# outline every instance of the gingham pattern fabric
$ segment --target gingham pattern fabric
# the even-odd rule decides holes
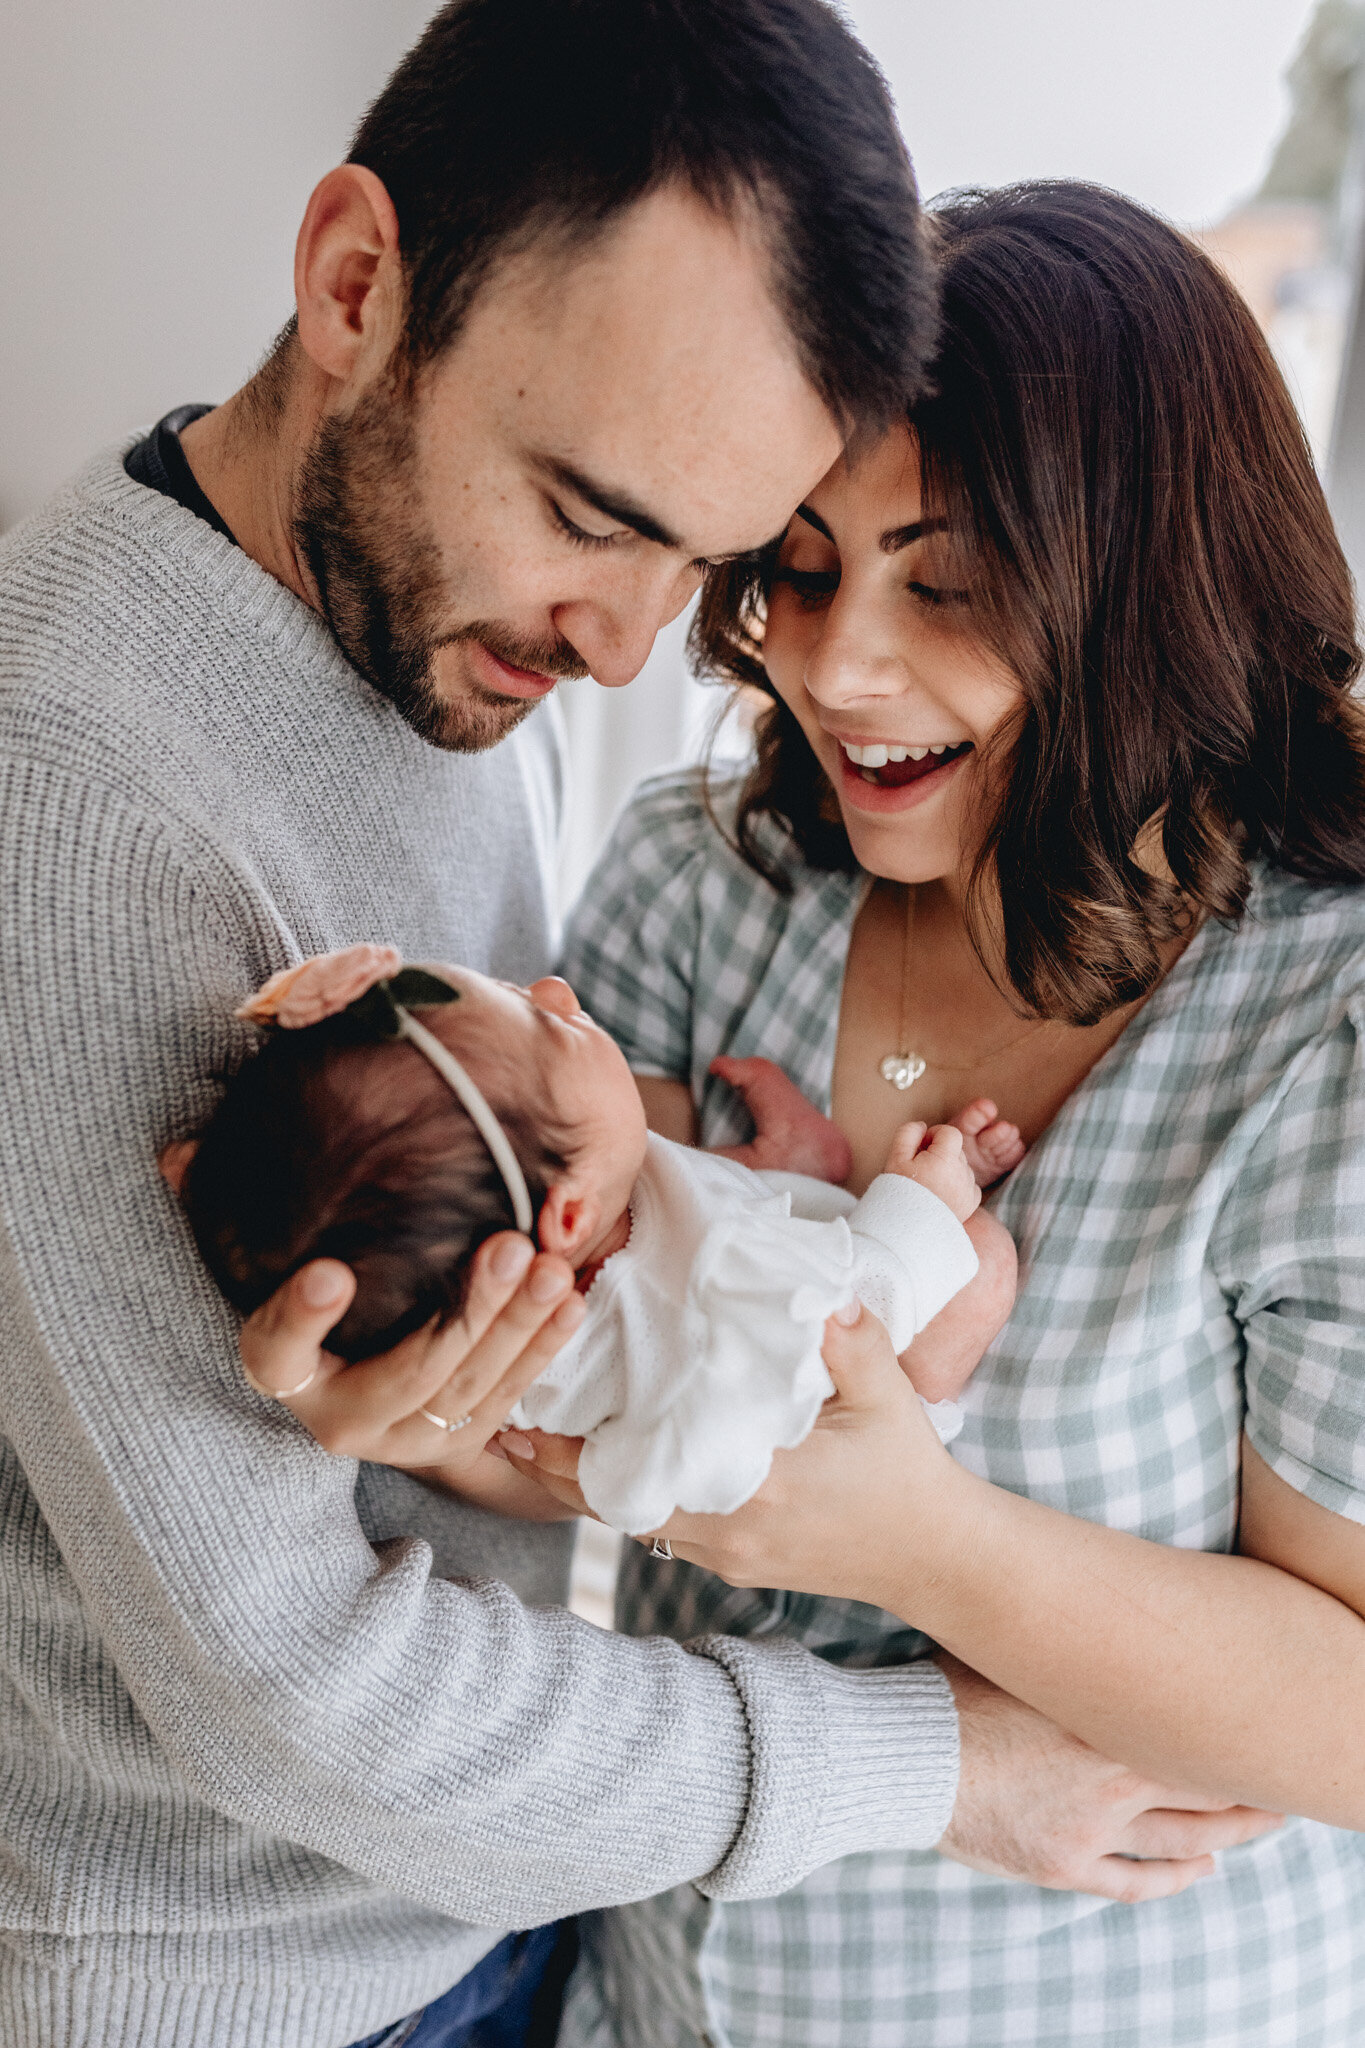
[[[1265,872],[1238,930],[1209,924],[993,1202],[1022,1252],[1019,1306],[962,1397],[967,1423],[952,1452],[975,1472],[1068,1512],[1174,1545],[1225,1551],[1234,1539],[1241,1430],[1288,1483],[1341,1515],[1365,1521],[1365,891],[1315,888]],[[1294,1820],[1275,1836],[1221,1856],[1219,1873],[1176,1899],[1132,1908],[995,1881],[930,1855],[866,1855],[825,1867],[781,1898],[705,1907],[688,1888],[603,1917],[593,1943],[628,2048],[692,2048],[701,2039],[752,2048],[1358,2048],[1365,2035],[1365,1850],[1358,1836]],[[705,1071],[717,1052],[766,1054],[827,1109],[841,980],[860,884],[791,867],[794,894],[783,899],[739,861],[709,818],[694,773],[647,783],[627,811],[570,924],[563,967],[587,1007],[619,1040],[635,1068],[689,1081],[700,1104],[703,1143],[744,1135],[732,1098]],[[787,1634],[851,1666],[923,1655],[924,1638],[858,1603],[742,1591],[629,1546],[619,1595],[619,1624],[633,1632]],[[712,794],[721,821],[735,798],[730,784]]]

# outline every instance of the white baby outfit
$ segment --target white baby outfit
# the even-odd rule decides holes
[[[735,1162],[652,1136],[630,1203],[630,1241],[606,1262],[588,1290],[585,1322],[512,1412],[515,1425],[586,1438],[578,1475],[587,1502],[602,1520],[631,1535],[660,1527],[677,1508],[727,1515],[749,1498],[767,1476],[773,1451],[803,1440],[833,1387],[820,1353],[825,1321],[854,1295],[885,1323],[899,1353],[978,1269],[966,1230],[936,1196],[902,1176],[880,1175],[860,1200],[805,1176],[755,1172]],[[961,1419],[946,1402],[929,1411],[945,1441]]]

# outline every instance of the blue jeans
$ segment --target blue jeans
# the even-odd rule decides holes
[[[353,2044],[353,2048],[554,2048],[564,1988],[577,1953],[576,1925],[569,1920],[508,1937],[488,1953],[473,1970],[431,2005]]]

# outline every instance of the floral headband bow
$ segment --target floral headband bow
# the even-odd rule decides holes
[[[460,991],[446,980],[421,968],[403,967],[400,953],[392,947],[363,944],[308,959],[271,977],[235,1014],[239,1019],[270,1028],[304,1029],[331,1017],[345,1018],[344,1036],[359,1044],[404,1038],[423,1055],[452,1090],[480,1134],[506,1185],[518,1230],[533,1235],[534,1213],[524,1174],[504,1130],[473,1078],[443,1043],[411,1014],[411,1007],[432,1007],[460,1001]]]

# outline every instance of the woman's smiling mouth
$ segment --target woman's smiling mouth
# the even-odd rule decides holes
[[[947,780],[947,773],[972,750],[972,741],[910,745],[886,742],[856,743],[838,740],[843,786],[852,798],[865,801],[872,789],[890,794],[913,790],[916,796],[930,794]]]

